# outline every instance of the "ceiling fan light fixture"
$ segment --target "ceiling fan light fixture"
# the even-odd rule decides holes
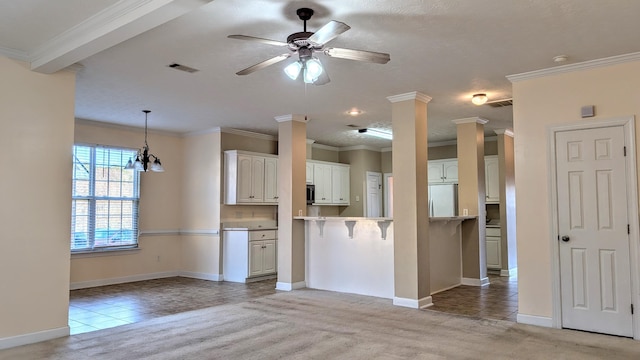
[[[300,73],[303,67],[301,61],[296,61],[284,67],[284,71],[287,76],[293,80],[296,80]]]
[[[322,64],[320,63],[319,59],[315,58],[310,58],[305,62],[304,71],[304,79],[305,83],[314,83],[319,77],[322,74],[323,70]]]
[[[479,94],[474,94],[471,101],[472,101],[472,103],[479,106],[482,105],[487,102],[488,98],[486,94],[484,93],[477,93]]]

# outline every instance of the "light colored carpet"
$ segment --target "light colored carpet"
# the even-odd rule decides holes
[[[154,319],[143,322],[1,351],[0,359],[274,359],[582,359],[640,359],[640,342],[629,339],[565,330],[549,329],[494,320],[488,320],[392,306],[388,300],[361,296],[310,290],[298,290],[290,293],[282,292],[242,303],[209,308]]]

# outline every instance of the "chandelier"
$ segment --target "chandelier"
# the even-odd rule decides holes
[[[152,111],[148,110],[142,110],[145,114],[145,138],[144,147],[138,150],[135,161],[130,158],[126,165],[123,169],[132,169],[138,171],[142,171],[146,172],[149,170],[156,172],[163,172],[164,170],[159,158],[149,152],[149,147],[147,143],[147,122],[148,114]]]

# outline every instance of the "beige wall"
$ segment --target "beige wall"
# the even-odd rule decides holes
[[[515,188],[514,151],[514,144],[513,137],[505,134],[498,135],[499,165],[499,171],[501,175],[499,179],[500,196],[499,217],[501,220],[501,241],[502,269],[508,270],[517,268],[516,217]]]
[[[69,289],[69,255],[70,237],[72,153],[74,118],[75,74],[68,72],[60,72],[48,75],[30,71],[27,64],[0,57],[0,163],[3,175],[0,185],[0,217],[2,221],[2,234],[0,238],[0,305],[0,346],[3,339],[37,332],[54,331],[44,336],[63,336],[67,333]]]
[[[310,158],[314,160],[332,162],[339,162],[339,152],[337,151],[315,147],[316,146],[312,147],[312,154]]]
[[[637,74],[640,74],[640,62],[626,63],[513,82],[514,114],[515,178],[516,182],[518,259],[519,293],[519,313],[545,317],[552,316],[551,264],[551,251],[549,202],[548,133],[548,126],[580,122],[580,108],[585,105],[595,105],[597,115],[594,120],[634,115],[637,119],[640,114],[640,88]],[[636,131],[636,142],[640,144],[638,136]]]
[[[381,153],[377,151],[365,150],[359,150],[341,151],[339,154],[339,163],[350,164],[350,206],[341,209],[340,216],[351,217],[361,217],[366,215],[364,209],[366,202],[366,171],[377,172],[381,172]]]
[[[165,172],[159,173],[149,172],[141,174],[139,213],[139,250],[110,253],[108,256],[94,256],[74,255],[71,260],[70,281],[73,287],[80,287],[107,282],[113,282],[130,280],[138,277],[160,275],[167,272],[174,272],[180,270],[180,240],[179,231],[182,227],[182,186],[184,167],[183,140],[180,136],[150,131],[148,137],[149,149],[162,160]],[[76,120],[74,142],[78,143],[108,145],[135,149],[144,144],[144,129],[115,126],[92,121]],[[166,233],[157,236],[159,232]]]
[[[392,173],[392,152],[390,151],[383,151],[381,154],[381,170],[383,174],[388,173]]]
[[[222,171],[221,132],[213,132],[203,134],[191,135],[184,138],[184,165],[182,199],[182,226],[183,234],[181,238],[180,266],[181,270],[193,276],[208,278],[212,275],[222,274],[221,249],[220,234],[211,233],[221,229],[221,201]]]
[[[445,145],[441,146],[433,146],[429,147],[429,160],[435,160],[444,159],[457,158],[457,145]],[[484,155],[498,155],[498,145],[497,141],[493,140],[485,140],[484,147]]]

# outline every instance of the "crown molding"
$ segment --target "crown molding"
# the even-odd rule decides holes
[[[476,123],[484,125],[484,124],[488,123],[488,120],[478,117],[472,117],[468,118],[465,118],[461,119],[451,120],[455,125],[470,123]]]
[[[345,151],[365,150],[377,152],[381,152],[381,149],[366,145],[353,145],[355,146],[340,147],[339,150],[340,152]]]
[[[510,137],[514,137],[514,134],[512,130],[510,129],[498,129],[493,131],[498,135],[505,135]]]
[[[340,148],[326,145],[315,143],[311,145],[313,149],[320,149],[334,151],[339,152],[340,150]]]
[[[311,139],[306,139],[306,143],[309,144],[314,144],[315,142],[315,140]]]
[[[532,79],[573,72],[597,68],[619,64],[627,63],[636,61],[640,61],[640,52],[633,53],[625,54],[605,58],[586,61],[578,63],[565,65],[516,74],[506,76],[507,79],[513,83]]]
[[[381,154],[382,153],[387,152],[392,152],[392,147],[388,147],[380,149]]]
[[[422,93],[415,91],[411,92],[392,96],[387,97],[388,100],[393,103],[410,100],[418,100],[425,103],[431,102],[432,98]]]
[[[309,122],[308,121],[307,117],[305,115],[297,114],[290,114],[286,115],[276,116],[275,119],[278,123],[286,122],[291,121],[295,121],[305,123]]]
[[[128,131],[139,132],[144,132],[144,127],[139,127],[127,125],[111,123],[85,119],[79,118],[75,118],[75,122],[76,124],[106,128]],[[148,128],[148,133],[154,134],[172,136],[177,137],[181,137],[184,135],[182,133],[165,130],[154,129]]]
[[[0,46],[0,55],[2,55],[11,59],[17,60],[19,61],[28,62],[29,58],[27,53],[23,51],[11,48],[5,47]]]

